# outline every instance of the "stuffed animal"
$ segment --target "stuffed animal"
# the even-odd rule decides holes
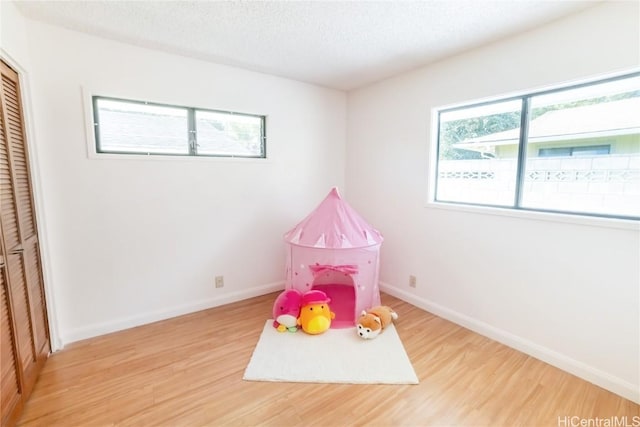
[[[397,313],[387,306],[377,306],[367,310],[363,310],[357,324],[357,332],[360,337],[364,339],[374,339],[394,320],[398,319]]]
[[[292,332],[297,332],[297,319],[299,315],[302,302],[302,293],[299,291],[294,289],[290,289],[282,292],[276,299],[273,308],[273,325],[279,332],[283,332],[287,331]]]
[[[331,320],[335,318],[335,313],[330,311],[329,304],[330,300],[324,292],[317,290],[312,290],[303,294],[302,301],[302,305],[299,318],[297,320],[297,324],[301,326],[304,332],[311,334],[319,334],[325,332],[331,326]]]

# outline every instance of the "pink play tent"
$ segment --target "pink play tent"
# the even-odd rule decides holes
[[[338,190],[334,187],[318,207],[284,236],[287,248],[286,289],[296,289],[304,293],[312,289],[322,290],[331,298],[330,307],[336,316],[332,323],[333,328],[353,327],[361,311],[380,304],[380,297],[378,284],[379,266],[379,254],[383,237],[340,197]]]

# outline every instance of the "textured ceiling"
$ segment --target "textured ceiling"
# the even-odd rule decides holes
[[[28,17],[71,29],[142,46],[285,77],[343,90],[350,90],[504,37],[528,30],[599,3],[594,1],[540,0],[426,0],[420,1],[184,1],[38,1],[16,2],[20,11]]]

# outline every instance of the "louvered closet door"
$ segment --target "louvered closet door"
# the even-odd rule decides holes
[[[17,351],[17,361],[21,371],[20,390],[24,397],[28,395],[49,352],[48,326],[47,321],[37,231],[34,212],[23,121],[18,75],[2,61],[1,63],[0,120],[3,146],[0,161],[0,175],[2,182],[0,193],[0,223],[2,232],[7,285],[7,295],[14,328],[14,335]]]
[[[0,410],[3,418],[0,421],[2,426],[11,424],[17,417],[23,403],[20,382],[20,374],[21,370],[16,357],[15,346],[15,341],[13,333],[13,324],[9,302],[8,291],[7,286],[6,267],[2,253],[2,249],[0,244],[0,338],[2,344],[0,348],[1,383],[0,398]]]

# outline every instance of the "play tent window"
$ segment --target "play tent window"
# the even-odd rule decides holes
[[[97,153],[155,155],[266,158],[265,116],[225,111],[220,111],[94,96],[93,101],[93,123]]]

